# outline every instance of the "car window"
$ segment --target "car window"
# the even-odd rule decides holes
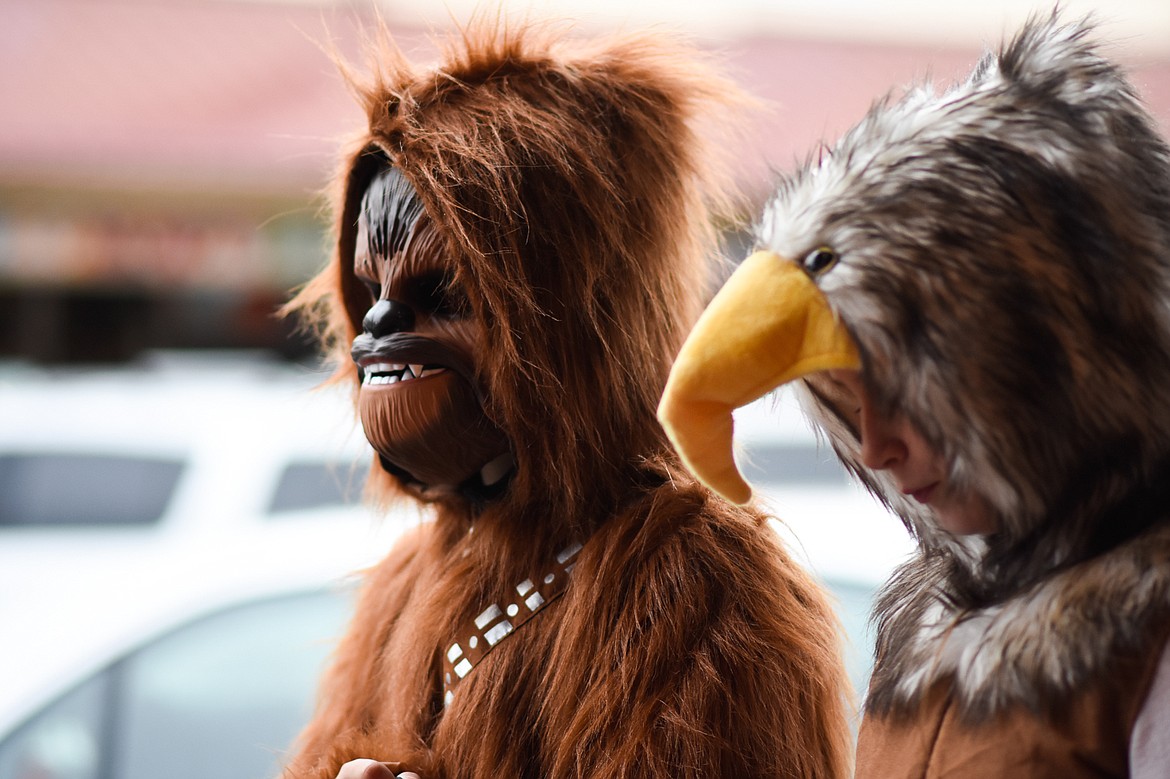
[[[55,702],[0,744],[0,777],[7,779],[159,779],[250,779],[276,775],[287,748],[310,715],[318,677],[351,609],[349,592],[317,591],[261,601],[219,612],[178,629],[125,657]]]
[[[283,469],[267,509],[269,516],[292,511],[354,504],[360,500],[364,473],[352,464],[318,461],[301,461],[290,463]]]
[[[182,459],[118,455],[110,453],[58,453],[13,452],[0,454],[0,526],[30,526],[34,527],[148,525],[157,522],[164,514],[184,467]]]
[[[742,457],[738,458],[745,478],[750,482],[758,484],[789,484],[813,487],[839,487],[847,485],[850,480],[847,472],[831,450],[818,448],[815,444],[791,443],[748,443],[745,447]]]

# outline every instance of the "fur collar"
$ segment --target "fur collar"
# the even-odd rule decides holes
[[[908,714],[936,681],[951,676],[955,698],[962,715],[971,720],[985,719],[1010,706],[1021,705],[1038,712],[1051,711],[1091,680],[1100,677],[1118,655],[1145,650],[1170,612],[1170,525],[1164,523],[1101,555],[1057,572],[999,604],[983,608],[962,610],[949,605],[945,583],[946,563],[923,555],[900,569],[879,597],[879,654],[866,706],[873,712]]]

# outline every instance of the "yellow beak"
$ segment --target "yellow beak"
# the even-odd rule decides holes
[[[746,503],[751,497],[751,488],[738,471],[733,454],[733,411],[778,387],[804,375],[831,369],[860,368],[860,359],[855,344],[814,283],[798,265],[775,254],[761,251],[748,256],[715,296],[684,343],[672,369],[658,409],[658,417],[688,468],[705,484],[734,503]]]

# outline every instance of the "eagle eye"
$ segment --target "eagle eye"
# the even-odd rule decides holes
[[[826,272],[830,269],[837,263],[839,256],[832,248],[823,245],[811,251],[806,255],[802,263],[803,269],[814,278]]]

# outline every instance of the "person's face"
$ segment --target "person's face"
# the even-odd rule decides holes
[[[932,509],[943,529],[958,535],[993,533],[998,528],[993,510],[985,499],[977,493],[958,494],[949,481],[947,464],[942,454],[929,444],[912,423],[902,414],[887,415],[872,403],[857,371],[847,370],[827,371],[827,381],[818,384],[839,415],[852,426],[860,439],[862,464],[871,469],[888,471],[903,494]]]

